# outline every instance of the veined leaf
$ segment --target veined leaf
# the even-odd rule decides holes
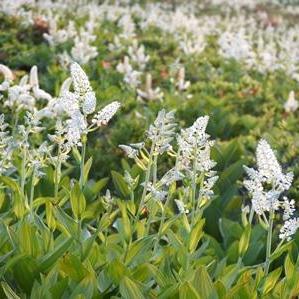
[[[141,285],[138,284],[134,281],[129,278],[129,277],[126,276],[121,280],[120,285],[120,293],[123,299],[145,299],[145,297],[143,294]]]
[[[40,259],[39,264],[39,270],[42,272],[47,270],[54,265],[59,258],[63,255],[70,246],[72,243],[73,239],[71,238],[67,238],[60,244],[51,252],[47,253],[45,256]]]
[[[115,186],[122,196],[127,197],[130,195],[130,192],[126,182],[125,181],[122,175],[115,171],[111,171],[113,182]]]
[[[91,156],[86,163],[85,163],[83,171],[83,182],[84,186],[86,182],[87,182],[89,173],[90,171],[90,169],[92,165],[92,162],[93,160]]]
[[[66,230],[66,231],[69,235],[70,236],[76,236],[77,234],[77,224],[74,220],[73,218],[72,218],[68,215],[60,208],[59,207],[54,209],[55,216],[56,216],[58,220],[63,226]]]
[[[143,238],[138,240],[131,244],[127,255],[126,258],[126,264],[128,264],[137,260],[141,257],[144,256],[146,257],[146,254],[144,253],[148,252],[152,245],[153,237],[151,236],[147,236]]]
[[[179,298],[182,299],[201,299],[200,295],[198,293],[194,287],[193,287],[191,283],[187,282],[185,282],[180,286],[179,291]]]
[[[94,183],[90,188],[93,194],[96,195],[106,186],[109,180],[109,178],[104,178]]]
[[[118,203],[121,213],[122,217],[120,220],[120,226],[121,232],[124,238],[128,243],[131,238],[131,234],[132,234],[130,221],[128,216],[126,204],[124,202],[120,201],[118,201]]]
[[[239,242],[239,256],[243,257],[248,248],[250,240],[251,232],[251,225],[247,225],[245,228],[243,233]]]
[[[21,297],[19,297],[7,283],[3,281],[2,283],[1,281],[1,285],[4,292],[7,297],[7,299],[21,299]]]
[[[291,241],[289,242],[288,242],[277,248],[275,250],[271,255],[270,257],[270,261],[273,261],[281,256],[282,254],[290,249],[292,244],[292,241]]]
[[[262,285],[262,294],[265,295],[271,291],[275,286],[279,278],[282,271],[282,268],[280,267],[273,271],[264,278]]]
[[[201,298],[214,299],[218,298],[218,296],[216,290],[210,277],[205,267],[201,266],[196,270],[192,284]]]
[[[5,176],[0,176],[0,182],[1,182],[15,192],[19,193],[19,194],[21,193],[18,183],[14,180],[9,177]]]
[[[203,226],[205,222],[205,219],[200,219],[195,225],[190,234],[189,245],[188,243],[188,248],[191,253],[195,251],[197,247],[198,243],[203,235],[204,234],[203,230]]]
[[[86,206],[86,201],[83,193],[81,190],[79,183],[76,183],[70,193],[70,199],[73,215],[74,213],[75,219],[80,219],[82,215],[85,210]]]

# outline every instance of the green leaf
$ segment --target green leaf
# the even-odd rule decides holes
[[[42,272],[47,270],[54,265],[59,258],[66,252],[71,245],[73,240],[72,238],[67,238],[57,246],[56,247],[53,251],[48,253],[40,259],[39,264],[39,270]]]
[[[20,299],[22,298],[18,296],[7,283],[3,281],[2,283],[1,281],[1,285],[4,292],[7,297],[7,299]]]
[[[93,160],[91,156],[86,163],[85,163],[83,171],[83,185],[85,185],[86,181],[87,183],[89,173],[90,171],[90,169],[92,165],[92,162]]]
[[[198,293],[194,287],[192,286],[190,282],[185,282],[180,286],[179,291],[179,298],[182,299],[201,299],[200,295]]]
[[[79,257],[69,253],[70,254],[66,254],[59,260],[58,267],[59,265],[59,270],[63,272],[65,275],[63,276],[66,276],[78,283],[87,276],[88,276],[89,273],[79,258]]]
[[[151,236],[147,236],[143,238],[136,241],[131,244],[127,255],[126,258],[126,264],[130,264],[131,262],[135,262],[142,257],[144,258],[148,258],[147,257],[146,253],[149,251],[152,245],[153,237]]]
[[[226,289],[222,282],[218,280],[218,281],[215,282],[215,288],[217,291],[218,297],[221,298],[225,298],[226,293]]]
[[[35,199],[33,203],[33,207],[36,208],[37,208],[41,205],[46,204],[48,202],[54,202],[54,199],[56,198],[52,197],[39,197]]]
[[[240,240],[242,233],[242,229],[241,225],[236,222],[233,221],[226,218],[223,218],[219,219],[219,226],[220,232],[224,242],[224,246],[226,247],[232,242],[236,240]]]
[[[76,285],[70,296],[67,298],[72,299],[78,299],[92,298],[93,296],[94,289],[94,285],[91,283],[90,282],[88,278],[85,278],[77,284]]]
[[[218,298],[218,296],[216,290],[210,277],[205,267],[204,266],[200,266],[196,271],[193,279],[192,284],[200,296],[200,297],[208,299],[210,298],[211,299]]]
[[[240,265],[238,264],[233,264],[235,265],[230,265],[225,268],[223,272],[224,274],[220,279],[223,284],[226,288],[226,289],[230,289],[233,283],[234,283],[238,276],[240,271]]]
[[[215,186],[221,192],[220,194],[224,193],[225,192],[231,188],[227,188],[227,186],[232,186],[242,174],[244,172],[243,167],[244,162],[241,160],[239,160],[231,165],[222,172]]]
[[[295,270],[295,267],[291,260],[290,255],[288,254],[285,259],[284,266],[284,270],[287,278],[290,279],[293,277],[293,274]]]
[[[113,182],[116,188],[120,193],[122,196],[127,197],[130,195],[130,192],[126,182],[125,181],[124,177],[122,175],[115,171],[111,171]]]
[[[161,299],[178,298],[179,296],[179,285],[177,284],[173,284],[169,286],[168,287],[163,289],[163,291],[159,294],[158,298]]]
[[[270,256],[270,261],[273,261],[278,258],[285,252],[289,250],[290,250],[292,243],[292,241],[291,241],[287,243],[275,249],[275,250]]]
[[[77,231],[77,223],[75,222],[73,218],[72,218],[67,214],[59,207],[58,207],[54,209],[54,213],[57,218],[59,223],[62,224],[63,227],[65,232],[71,236],[75,236],[78,234]]]
[[[247,250],[249,245],[251,233],[251,226],[249,223],[245,228],[243,233],[239,242],[239,256],[243,257]]]
[[[129,274],[128,268],[119,260],[118,259],[114,259],[108,266],[108,268],[107,272],[109,276],[109,277],[115,284],[119,284],[120,282],[123,278],[124,277]]]
[[[63,278],[61,278],[54,286],[50,288],[50,291],[52,295],[52,298],[63,298],[63,294],[67,288],[68,286],[69,278],[67,277]]]
[[[81,190],[79,183],[76,183],[71,191],[70,196],[71,205],[72,211],[74,215],[76,220],[80,219],[81,217],[81,216],[85,210],[86,206],[86,201],[83,193]]]
[[[143,294],[141,285],[138,284],[134,281],[129,278],[129,277],[126,276],[121,280],[120,285],[120,293],[123,299],[145,299],[145,297]]]
[[[14,180],[9,177],[4,176],[0,176],[0,182],[1,182],[15,192],[19,193],[20,195],[21,193],[18,183]]]
[[[132,230],[131,231],[131,226],[127,211],[126,205],[124,202],[120,201],[118,201],[118,203],[121,213],[122,217],[119,222],[120,226],[120,231],[122,236],[128,243],[131,238]]]
[[[265,295],[271,291],[275,286],[279,278],[282,271],[282,268],[280,267],[278,268],[270,273],[270,275],[269,273],[262,282],[262,294]]]
[[[203,226],[205,222],[205,219],[199,219],[197,223],[195,225],[190,234],[190,238],[189,241],[188,248],[191,253],[195,251],[197,247],[198,243],[202,237],[204,233],[203,230]]]
[[[77,163],[79,164],[81,160],[81,155],[78,149],[76,148],[78,147],[73,147],[72,149],[72,153]]]
[[[109,180],[109,178],[104,178],[100,180],[93,184],[92,187],[90,187],[91,190],[94,195],[98,195],[98,194],[107,184]]]
[[[19,250],[23,253],[36,257],[39,253],[39,245],[37,237],[36,239],[37,228],[33,224],[28,221],[25,220],[21,222],[20,228],[18,232],[18,242]]]
[[[21,288],[21,289],[27,293],[30,293],[34,282],[38,277],[39,275],[38,265],[37,261],[31,256],[27,255],[26,256],[22,256],[12,267],[14,280],[16,281]]]

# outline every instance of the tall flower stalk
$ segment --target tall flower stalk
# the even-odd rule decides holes
[[[178,135],[177,140],[179,146],[177,166],[177,170],[184,174],[186,181],[188,181],[190,185],[189,189],[191,216],[191,223],[194,223],[195,216],[198,212],[199,207],[203,205],[213,194],[212,189],[218,177],[212,169],[216,164],[210,157],[210,150],[214,143],[206,132],[206,129],[209,119],[208,115],[203,117],[199,117],[190,128],[182,129],[180,135]]]
[[[290,240],[290,238],[296,231],[299,226],[299,220],[293,216],[295,210],[294,207],[294,200],[289,200],[285,195],[281,200],[281,195],[290,188],[293,180],[293,174],[291,172],[284,174],[270,146],[264,139],[259,141],[256,152],[257,166],[257,170],[244,166],[246,172],[249,178],[244,181],[244,185],[247,189],[252,199],[252,210],[259,216],[260,222],[262,218],[267,228],[266,256],[264,264],[264,271],[266,275],[269,270],[271,261],[270,259],[272,251],[272,239],[274,228],[274,219],[280,210],[283,210],[283,219],[285,222],[281,228],[279,237],[283,240],[281,241]]]
[[[101,110],[95,113],[96,107],[96,97],[86,74],[81,67],[77,63],[73,63],[70,68],[72,82],[74,91],[72,92],[66,88],[61,95],[61,100],[63,103],[64,109],[70,118],[66,121],[67,126],[66,133],[67,146],[72,147],[77,146],[81,147],[80,173],[79,182],[82,191],[84,188],[84,171],[86,151],[88,133],[93,131],[102,126],[107,125],[110,120],[120,107],[120,102],[113,102],[105,107]],[[87,120],[88,116],[92,115],[94,114],[90,125]]]

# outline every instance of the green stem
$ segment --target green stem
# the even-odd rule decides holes
[[[156,155],[158,154],[154,155],[153,162],[153,186],[155,187],[157,180],[157,167],[158,155]]]
[[[154,248],[154,256],[158,248],[159,242],[162,236],[162,228],[164,224],[166,217],[166,209],[169,203],[170,199],[170,191],[169,193],[168,191],[167,196],[165,203],[163,208],[162,206],[162,210],[161,221],[160,223],[158,232],[157,237]],[[177,169],[178,163],[178,158],[180,154],[180,148],[179,148],[176,156],[175,167],[175,169]]]
[[[26,172],[26,164],[27,160],[26,153],[26,149],[23,149],[23,157],[21,167],[21,192],[23,196],[23,197],[25,201],[25,188]]]
[[[140,214],[142,210],[142,208],[144,204],[145,199],[148,186],[150,178],[151,171],[152,165],[153,156],[154,146],[154,142],[151,147],[149,158],[148,166],[147,168],[145,180],[143,191],[139,205],[136,216],[136,221],[138,221]]]
[[[192,179],[191,200],[192,214],[191,223],[195,222],[194,221],[195,216],[195,212],[196,202],[195,203],[196,195],[196,180],[197,172],[196,170],[197,166],[197,162],[196,158],[197,156],[196,154],[193,163],[193,170]],[[196,151],[197,153],[197,150]]]
[[[270,212],[269,226],[268,229],[267,241],[266,250],[266,258],[264,266],[264,270],[266,276],[267,275],[269,271],[270,263],[271,248],[272,238],[273,227],[274,213],[272,209]]]
[[[251,224],[253,219],[254,214],[254,210],[252,206],[250,211],[249,218],[249,224]]]
[[[80,259],[82,259],[83,253],[83,247],[81,241],[81,229],[82,221],[83,220],[79,219],[77,221],[77,230],[79,247]]]
[[[82,137],[82,149],[81,153],[80,170],[80,182],[79,180],[81,190],[83,190],[84,184],[84,167],[85,161],[86,149],[87,137],[88,136],[84,135]]]
[[[166,217],[166,208],[168,204],[170,197],[168,192],[168,195],[166,201],[163,208],[163,205],[162,208],[162,212],[161,219],[157,235],[157,238],[154,247],[154,256],[156,253],[158,248],[159,242],[162,236],[162,230]]]
[[[124,256],[123,260],[124,264],[126,264],[126,260],[128,255],[129,250],[132,240],[130,239],[129,243],[125,243],[126,245],[125,253]]]
[[[33,219],[33,203],[34,193],[34,189],[35,173],[35,169],[33,166],[33,171],[31,183],[30,192],[30,199],[29,203],[30,213]]]
[[[59,143],[58,148],[57,163],[55,173],[55,182],[54,197],[57,204],[58,202],[58,196],[59,186],[61,174],[61,158],[60,160],[61,152],[61,147]]]
[[[200,190],[202,190],[204,185],[205,173],[203,173],[205,172],[201,173],[200,178]],[[202,197],[201,199],[200,197],[196,203],[195,204],[196,206],[195,211],[196,216],[198,212],[200,207]]]
[[[14,122],[12,130],[12,136],[15,137],[15,135],[18,123],[19,117],[19,112],[17,111],[15,115]]]

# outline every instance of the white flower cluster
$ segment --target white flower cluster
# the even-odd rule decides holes
[[[209,119],[208,115],[198,118],[190,128],[182,129],[180,135],[178,135],[177,140],[179,147],[176,168],[190,178],[195,174],[195,181],[197,181],[199,175],[203,174],[203,181],[202,188],[200,191],[200,196],[210,198],[213,194],[212,189],[218,178],[215,171],[212,170],[216,164],[210,157],[211,148],[215,142],[209,139],[210,136],[206,133],[206,129]]]
[[[190,170],[193,166],[193,162],[196,166],[196,170],[202,172],[211,170],[216,164],[214,161],[210,160],[210,150],[214,143],[214,141],[209,140],[209,136],[206,132],[206,128],[208,123],[209,118],[208,116],[204,116],[198,118],[191,127],[181,130],[181,134],[177,137],[179,148],[178,168],[184,170]]]
[[[127,50],[128,56],[125,56],[123,62],[121,62],[117,65],[116,70],[124,75],[124,82],[130,86],[131,88],[135,89],[140,85],[141,81],[141,75],[150,59],[149,55],[145,55],[145,48],[142,44],[139,47],[137,39],[133,39]],[[115,44],[109,44],[110,49],[123,49],[124,47],[119,40],[130,43],[130,40],[126,40],[124,36],[120,35],[122,36],[114,38]],[[142,91],[138,89],[137,90],[140,97],[148,99],[150,98],[159,96],[153,90],[150,95],[146,92],[141,96]]]
[[[115,23],[121,31],[114,38],[114,44],[109,48],[114,50],[123,48],[122,40],[132,46],[139,30],[144,31],[153,26],[157,27],[163,32],[172,35],[184,55],[191,55],[200,54],[206,47],[210,36],[217,38],[219,46],[219,54],[225,58],[233,58],[245,62],[247,66],[262,72],[272,72],[279,69],[284,71],[294,79],[299,80],[298,43],[298,24],[291,23],[286,17],[274,17],[265,11],[260,11],[257,6],[262,2],[257,0],[243,1],[232,1],[222,0],[204,1],[199,5],[196,1],[186,4],[179,5],[175,11],[171,11],[168,5],[161,3],[151,3],[145,6],[137,4],[122,3],[108,4],[105,0],[104,4],[88,3],[84,1],[54,0],[41,1],[21,0],[16,1],[2,0],[0,4],[0,10],[6,14],[20,16],[25,23],[33,24],[36,16],[48,22],[48,32],[44,36],[50,44],[54,46],[74,39],[74,46],[70,53],[60,53],[60,59],[66,61],[72,59],[82,64],[97,56],[97,50],[92,44],[95,32],[94,28],[107,21]],[[142,68],[147,61],[147,56],[140,45],[137,52],[133,50],[132,61],[136,59]],[[61,25],[66,14],[69,14],[75,18],[87,19],[86,24],[77,29],[73,20],[66,23],[64,29]],[[221,13],[208,15],[196,12],[206,8],[212,8],[216,5]],[[295,5],[284,6],[278,5],[280,11],[295,14],[298,9]],[[30,4],[25,10],[23,6],[25,2]],[[277,6],[277,1],[265,1],[270,2]]]
[[[96,114],[92,121],[94,123],[98,126],[98,127],[107,125],[108,123],[121,106],[119,102],[115,101],[106,106]]]
[[[93,91],[87,76],[78,63],[73,63],[71,66],[71,75],[74,91],[73,93],[67,89],[63,91],[60,100],[64,107],[64,111],[68,114],[69,118],[66,122],[67,126],[66,133],[66,138],[69,146],[77,145],[81,145],[81,138],[83,134],[87,134],[89,130],[87,120],[87,116],[95,112],[96,104],[96,99],[94,91]],[[92,124],[99,126],[106,125],[116,112],[121,105],[117,102],[113,102],[97,113],[92,120]],[[68,86],[68,81],[66,85]]]
[[[133,69],[132,65],[130,63],[129,58],[130,57],[126,56],[124,57],[124,61],[119,63],[116,68],[116,70],[120,73],[124,74],[124,82],[134,89],[139,85],[141,81],[140,80],[141,72]]]
[[[176,126],[174,118],[174,112],[167,112],[163,109],[158,114],[154,122],[149,128],[146,135],[151,142],[151,148],[149,152],[145,147],[145,143],[141,143],[119,146],[129,158],[133,158],[138,166],[150,174],[152,171],[152,181],[150,181],[151,176],[149,174],[144,185],[145,189],[148,193],[146,199],[152,198],[159,201],[164,200],[168,193],[168,190],[174,182],[181,181],[183,185],[179,192],[179,198],[174,199],[179,213],[185,214],[190,213],[186,206],[189,206],[188,200],[190,197],[190,192],[191,188],[196,191],[196,185],[200,186],[198,192],[194,192],[194,200],[198,197],[198,203],[192,203],[194,209],[203,207],[214,195],[213,188],[218,178],[217,173],[211,169],[217,164],[210,159],[210,149],[214,142],[209,140],[209,136],[206,132],[206,128],[208,123],[208,116],[198,118],[190,128],[182,130],[180,135],[177,137],[178,149],[177,153],[173,150],[172,145],[174,138]],[[164,173],[162,177],[158,179],[156,171],[157,167],[157,157],[167,151],[172,156],[176,156],[176,161],[174,166]]]
[[[287,238],[287,239],[296,231],[295,224],[299,224],[298,220],[292,217],[295,210],[293,200],[289,201],[285,196],[281,202],[280,198],[281,194],[290,188],[293,178],[293,173],[284,174],[270,146],[263,138],[258,144],[256,153],[257,163],[257,170],[244,166],[245,170],[250,179],[244,180],[244,185],[247,189],[252,199],[252,206],[255,212],[259,215],[263,215],[267,212],[274,212],[283,209],[283,218],[285,222],[281,230],[280,236],[282,239]]]
[[[58,29],[59,18],[63,17],[58,15],[53,16],[50,10],[49,15],[45,17],[48,20],[49,32],[43,35],[46,40],[47,40],[51,47],[55,47],[68,41],[74,40],[74,44],[69,53],[66,51],[57,55],[62,66],[67,67],[73,61],[75,61],[82,65],[86,64],[92,59],[98,56],[97,48],[91,44],[96,40],[96,36],[93,34],[95,22],[93,20],[88,22],[82,27],[80,27],[77,31],[74,21],[69,21],[68,25],[64,28]]]
[[[86,30],[86,28],[81,28],[79,32],[76,36],[74,40],[74,45],[71,50],[71,58],[75,61],[82,65],[86,64],[91,60],[97,57],[98,56],[98,52],[96,46],[92,46],[92,42],[94,42],[97,36],[93,35],[92,31]]]
[[[286,220],[283,225],[280,231],[279,237],[283,240],[285,239],[288,241],[290,241],[292,236],[295,234],[299,227],[299,218],[291,218],[287,220]]]
[[[138,45],[138,41],[135,39],[134,41],[133,39],[132,45],[128,47],[128,54],[132,62],[135,63],[140,71],[143,71],[145,68],[150,59],[150,56],[145,54],[145,49],[144,45]]]
[[[0,91],[4,91],[7,90],[14,79],[14,76],[11,70],[6,66],[2,64],[0,64],[0,72],[3,74],[4,80],[0,85]]]
[[[166,112],[164,109],[159,112],[157,117],[154,122],[149,128],[147,134],[148,138],[152,141],[152,143],[154,146],[154,153],[157,154],[161,154],[171,149],[171,145],[170,145],[174,137],[175,132],[176,124],[174,121],[174,111]]]
[[[0,70],[4,75],[4,82],[1,83],[0,91],[7,91],[7,98],[4,102],[4,105],[9,107],[14,108],[18,111],[24,109],[33,111],[37,100],[43,100],[50,101],[53,97],[48,93],[39,87],[39,83],[38,74],[38,70],[36,66],[33,66],[30,71],[30,76],[26,75],[22,77],[18,84],[13,84],[14,77],[12,71],[6,66],[0,64]]]
[[[13,143],[12,136],[10,136],[10,132],[7,131],[8,126],[9,125],[5,123],[4,115],[2,113],[0,116],[0,173],[1,175],[10,168],[12,168],[11,159],[12,159],[13,149]]]
[[[294,91],[291,91],[289,94],[288,99],[285,103],[284,106],[285,112],[290,113],[295,112],[298,108],[299,104],[297,100],[295,99],[295,95]]]
[[[53,47],[66,42],[69,40],[73,39],[76,35],[77,34],[74,21],[69,21],[68,25],[64,28],[60,29],[58,27],[59,17],[60,16],[56,14],[55,16],[50,12],[48,16],[46,18],[48,21],[48,33],[44,33],[44,38],[48,41],[49,45]]]
[[[220,48],[220,55],[226,58],[235,58],[233,59],[244,61],[248,66],[252,66],[254,57],[255,59],[255,54],[249,41],[246,35],[244,28],[241,28],[237,33],[229,31],[222,33],[218,41]]]
[[[177,78],[176,86],[179,91],[186,91],[190,86],[190,81],[186,81],[185,78],[185,67],[180,67],[178,71]]]
[[[137,90],[138,98],[150,101],[160,100],[161,101],[163,97],[164,94],[163,93],[160,89],[161,88],[157,87],[154,90],[152,87],[152,77],[150,73],[146,74],[146,81],[144,90],[138,89]]]
[[[186,207],[185,203],[183,201],[176,199],[175,198],[175,202],[180,214],[188,214],[189,212],[189,211]]]

